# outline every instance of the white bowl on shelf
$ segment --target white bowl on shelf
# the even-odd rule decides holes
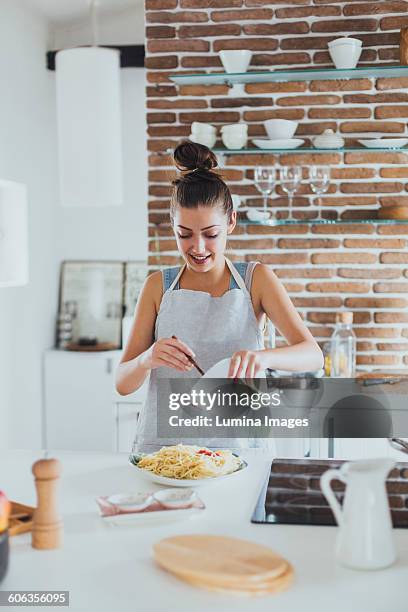
[[[291,139],[293,136],[298,126],[298,122],[284,119],[271,119],[264,122],[266,131],[270,139]]]
[[[222,134],[222,141],[226,148],[232,150],[236,149],[238,150],[243,148],[246,146],[248,138],[246,134],[238,135],[234,135]]]
[[[293,149],[298,147],[302,145],[305,141],[302,139],[295,138],[285,139],[264,139],[253,139],[252,142],[255,146],[261,149],[271,149],[269,150],[278,149]]]
[[[328,43],[328,47],[329,53],[334,64],[337,69],[353,69],[356,67],[362,51],[362,40],[351,38],[343,37]]]
[[[202,133],[207,134],[212,134],[210,135],[216,134],[216,127],[210,124],[201,122],[194,121],[191,125],[191,132],[198,135]]]
[[[216,134],[208,134],[200,133],[198,134],[192,133],[189,135],[189,139],[193,142],[209,147],[207,148],[211,148],[215,145],[217,137]]]
[[[252,52],[249,50],[223,50],[219,52],[220,58],[224,68],[227,73],[239,73],[246,72],[252,58]]]
[[[251,221],[258,222],[264,221],[269,219],[270,217],[270,213],[268,212],[260,211],[255,209],[253,210],[248,210],[246,213],[247,218]]]
[[[358,142],[364,146],[368,148],[388,148],[392,149],[405,147],[408,143],[408,138],[375,138],[371,139],[359,139]]]

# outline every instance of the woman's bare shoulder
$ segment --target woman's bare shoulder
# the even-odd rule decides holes
[[[160,305],[163,293],[163,286],[162,275],[161,271],[155,271],[150,274],[145,280],[142,290],[142,293],[144,297],[152,299],[155,305],[157,313],[158,312]]]
[[[271,284],[269,283],[277,282],[278,278],[275,273],[268,265],[258,262],[257,263],[254,268],[253,272],[252,283],[258,287],[262,287],[265,282]]]

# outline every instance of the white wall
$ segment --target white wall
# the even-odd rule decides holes
[[[57,288],[57,268],[54,256],[54,220],[56,194],[55,123],[53,96],[53,79],[45,67],[48,32],[46,20],[30,11],[23,3],[12,0],[2,0],[0,7],[0,80],[2,84],[0,100],[0,177],[25,183],[28,189],[30,256],[30,281],[28,286],[14,289],[0,289],[0,446],[39,448],[40,442],[40,419],[42,403],[41,370],[41,353],[52,341]]]

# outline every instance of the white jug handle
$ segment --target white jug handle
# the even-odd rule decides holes
[[[330,469],[323,473],[320,479],[320,483],[322,491],[326,498],[334,514],[337,523],[340,527],[343,522],[343,514],[342,509],[331,487],[331,481],[336,479],[346,483],[345,475],[338,469]]]

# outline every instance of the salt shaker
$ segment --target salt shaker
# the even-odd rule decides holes
[[[42,459],[35,462],[32,467],[32,471],[35,477],[35,483],[37,494],[37,506],[33,515],[32,547],[39,549],[50,549],[62,547],[63,535],[63,525],[57,509],[57,501],[56,497],[57,489],[57,481],[61,473],[61,463],[56,459]]]

